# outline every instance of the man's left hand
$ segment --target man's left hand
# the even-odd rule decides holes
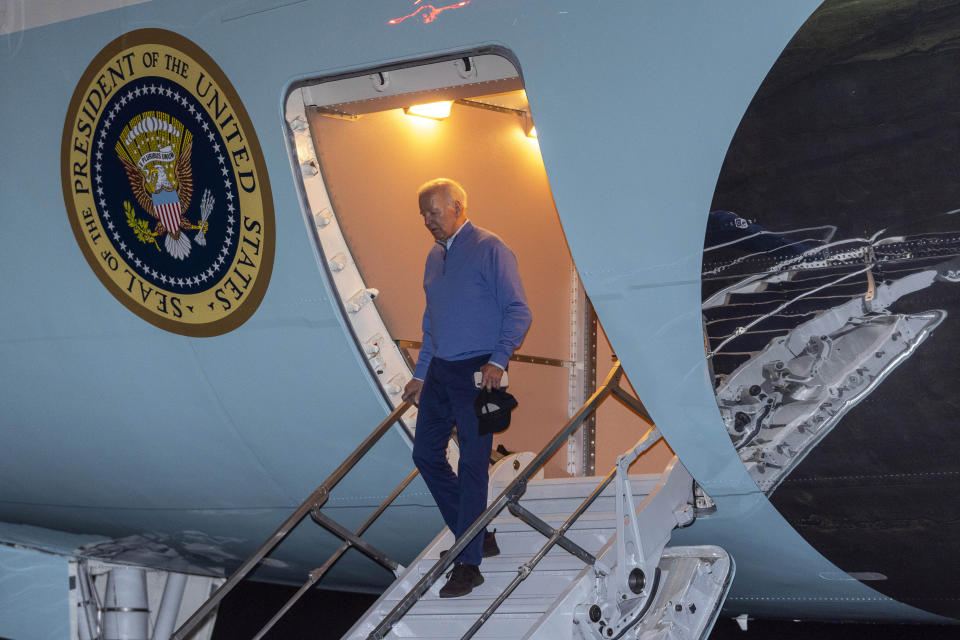
[[[500,388],[500,382],[504,372],[504,370],[497,366],[488,362],[481,367],[480,371],[482,375],[481,384],[481,388],[482,388],[488,391]]]

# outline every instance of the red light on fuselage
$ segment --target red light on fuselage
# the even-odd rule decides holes
[[[431,23],[444,11],[462,8],[470,4],[472,0],[461,0],[460,2],[438,8],[433,5],[420,5],[421,0],[416,0],[415,5],[419,5],[415,11],[405,16],[389,20],[387,24],[394,25],[401,23],[410,18],[420,15],[423,23]]]

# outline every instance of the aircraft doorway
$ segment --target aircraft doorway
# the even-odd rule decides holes
[[[510,391],[520,400],[511,428],[494,439],[510,451],[538,451],[609,372],[613,353],[599,324],[589,325],[591,311],[582,291],[556,211],[533,124],[530,106],[516,67],[502,55],[476,54],[307,84],[291,94],[287,112],[310,210],[308,218],[333,288],[339,292],[358,344],[394,405],[411,373],[400,350],[422,339],[420,324],[425,301],[422,286],[424,258],[434,242],[418,214],[417,187],[431,179],[444,176],[461,182],[468,194],[467,217],[475,224],[500,235],[516,254],[533,318],[532,325],[510,368]],[[634,444],[644,429],[634,414],[615,402],[604,403],[597,413],[595,436],[588,429],[555,456],[546,467],[547,477],[604,474],[623,451]],[[672,454],[663,441],[636,463],[633,473],[660,472]],[[414,106],[427,104],[440,109],[419,117]]]

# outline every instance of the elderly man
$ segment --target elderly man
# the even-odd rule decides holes
[[[480,372],[482,389],[498,389],[509,359],[527,332],[531,319],[514,254],[497,235],[473,225],[466,217],[467,196],[461,185],[449,179],[435,179],[419,188],[419,207],[425,225],[436,241],[427,257],[423,285],[426,294],[422,346],[413,379],[407,384],[402,397],[419,403],[413,458],[450,529],[459,538],[486,508],[489,462],[493,434],[479,435],[474,403],[479,392],[473,374]],[[482,556],[499,554],[492,532],[477,536],[458,557],[446,585],[440,590],[440,597],[463,596],[483,582],[479,569]],[[453,424],[457,426],[460,454],[458,472],[455,476],[445,456]]]

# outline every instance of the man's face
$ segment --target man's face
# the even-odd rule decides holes
[[[462,219],[459,203],[453,200],[443,191],[435,191],[423,194],[419,200],[420,212],[423,217],[425,225],[437,241],[444,242],[455,232],[461,223]]]

